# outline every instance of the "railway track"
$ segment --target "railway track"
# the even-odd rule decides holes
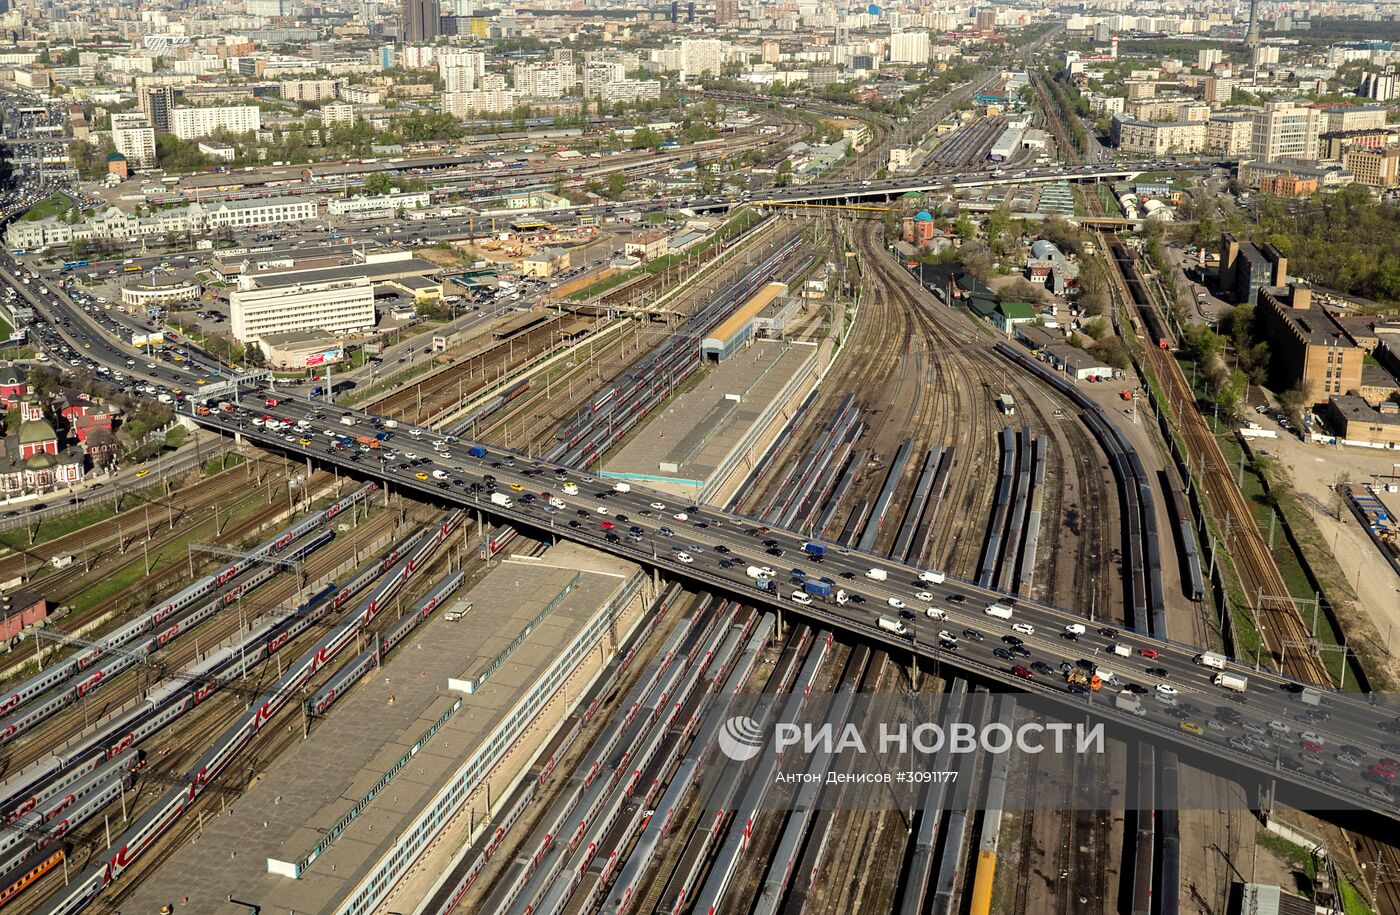
[[[1289,590],[1258,527],[1252,510],[1235,481],[1233,469],[1223,456],[1218,442],[1196,407],[1196,398],[1181,368],[1169,349],[1158,346],[1150,329],[1160,326],[1160,319],[1128,253],[1114,234],[1102,233],[1102,239],[1111,256],[1110,274],[1123,306],[1131,306],[1141,326],[1150,330],[1137,334],[1147,364],[1160,385],[1175,424],[1184,439],[1189,463],[1200,474],[1199,487],[1214,518],[1226,533],[1221,549],[1230,556],[1247,599],[1262,604],[1254,609],[1261,619],[1260,634],[1274,665],[1296,678],[1330,686],[1333,680],[1319,657],[1305,650],[1285,651],[1286,646],[1305,646],[1312,636],[1291,601],[1287,601]]]
[[[455,406],[462,405],[530,361],[553,348],[558,341],[558,333],[570,319],[561,315],[510,339],[494,342],[420,381],[387,394],[365,405],[380,415],[417,423],[428,422]]]
[[[103,554],[101,548],[115,542],[125,547],[136,541],[140,529],[142,538],[151,510],[158,512],[158,525],[182,524],[196,512],[211,514],[230,493],[245,487],[250,478],[260,481],[292,465],[282,456],[263,454],[249,460],[239,467],[220,472],[200,482],[167,495],[145,501],[99,522],[37,545],[19,548],[0,558],[0,582],[36,573],[55,556],[88,554],[92,560]]]

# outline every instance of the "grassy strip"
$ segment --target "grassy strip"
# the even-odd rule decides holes
[[[74,612],[82,612],[110,600],[124,589],[147,577],[144,562],[132,561],[124,567],[94,583],[67,603]],[[189,544],[212,540],[218,533],[215,519],[211,518],[184,533],[166,546],[150,559],[150,575],[159,575],[184,561]],[[260,497],[246,499],[232,506],[230,512],[217,520],[220,525],[229,526],[246,519],[265,507],[266,502]],[[128,553],[134,554],[135,546]]]
[[[435,359],[431,359],[382,380],[367,388],[358,388],[336,399],[338,403],[348,406],[368,400],[396,389],[423,375],[432,373],[446,366],[447,362],[439,362]]]
[[[569,300],[582,301],[592,298],[640,277],[658,273],[683,262],[689,257],[707,252],[713,247],[741,234],[761,218],[757,212],[751,209],[745,209],[719,229],[703,242],[686,252],[661,257],[633,270],[616,274],[591,285],[570,295]]]
[[[1282,522],[1272,519],[1276,509],[1282,514],[1286,504],[1294,509],[1293,513],[1283,515],[1296,533],[1303,528],[1302,511],[1281,472],[1276,470],[1268,479],[1269,489],[1265,488],[1266,463],[1247,454],[1228,423],[1203,413],[1203,418],[1217,439],[1222,455],[1236,471],[1236,479],[1251,509],[1252,519],[1267,544],[1271,527],[1273,531],[1273,546],[1270,552],[1292,597],[1303,602],[1318,598],[1301,557],[1296,553],[1282,528]],[[1305,525],[1316,547],[1313,555],[1307,557],[1325,593],[1338,598],[1351,599],[1355,597],[1335,561],[1324,562],[1322,557],[1330,554],[1316,528],[1309,518]],[[1315,636],[1321,645],[1336,647],[1343,644],[1343,634],[1329,614],[1318,612]],[[1322,651],[1319,656],[1335,683],[1343,677],[1343,654],[1338,651]],[[1352,691],[1359,688],[1361,669],[1354,657],[1345,683]],[[1208,397],[1203,373],[1196,371],[1193,392],[1198,398]],[[1191,362],[1178,354],[1177,358],[1188,379],[1192,379]],[[1367,670],[1379,670],[1380,665],[1370,665]],[[1304,623],[1310,623],[1305,614]]]

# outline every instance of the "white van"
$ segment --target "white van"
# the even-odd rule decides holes
[[[947,619],[948,615],[946,611],[942,609],[933,607],[928,607],[925,611],[926,616],[931,619],[942,621]]]

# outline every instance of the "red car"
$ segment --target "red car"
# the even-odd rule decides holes
[[[605,520],[600,522],[601,526],[604,530],[611,530],[616,527],[615,522]]]
[[[1394,780],[1396,775],[1394,770],[1382,764],[1378,764],[1371,767],[1370,772],[1387,780]]]
[[[1311,753],[1320,754],[1324,752],[1324,747],[1321,745],[1309,740],[1303,740],[1302,745],[1303,749]]]
[[[1017,665],[1011,668],[1011,672],[1016,676],[1028,680],[1033,679],[1034,676],[1032,671],[1023,665]]]
[[[1140,648],[1138,651],[1141,656],[1146,658],[1153,659],[1159,658],[1159,653],[1156,649],[1146,648]]]

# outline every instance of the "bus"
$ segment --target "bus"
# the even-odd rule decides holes
[[[1015,405],[1014,398],[1009,394],[1000,394],[998,400],[998,404],[1000,409],[1004,414],[1009,416],[1015,414]]]
[[[139,265],[129,265],[124,268],[124,273],[132,273],[141,272],[143,268]]]

